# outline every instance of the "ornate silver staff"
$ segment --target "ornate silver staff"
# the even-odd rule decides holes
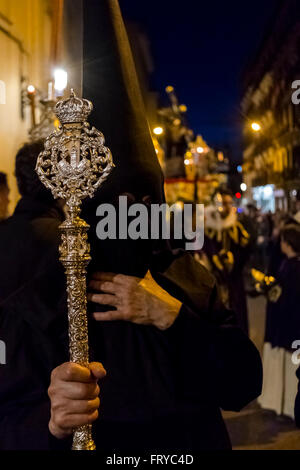
[[[93,108],[91,101],[76,97],[72,89],[70,99],[58,101],[53,110],[61,124],[58,130],[53,132],[46,138],[44,151],[40,153],[37,162],[36,171],[43,184],[52,191],[53,197],[65,200],[67,208],[67,216],[65,221],[60,227],[61,232],[60,259],[65,269],[67,281],[70,361],[85,366],[89,364],[87,315],[86,308],[86,268],[90,260],[90,248],[87,235],[89,226],[80,216],[82,198],[93,197],[94,193],[106,179],[114,166],[110,150],[104,144],[104,137],[102,133],[90,126],[86,120]],[[92,438],[92,425],[85,425],[74,430],[72,450],[95,450],[95,445]]]

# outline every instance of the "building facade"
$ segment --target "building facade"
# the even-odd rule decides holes
[[[14,159],[17,149],[28,140],[28,131],[32,125],[32,111],[28,98],[27,87],[32,84],[37,91],[47,90],[47,83],[51,74],[51,59],[53,55],[53,24],[55,1],[41,0],[0,0],[0,79],[2,91],[2,98],[0,106],[0,170],[7,173],[11,192],[10,196],[11,202],[10,212],[12,211],[18,198],[18,194],[14,174]]]
[[[241,105],[244,125],[243,177],[248,189],[247,194],[248,199],[255,200],[260,208],[265,211],[278,209],[287,210],[291,209],[300,186],[300,107],[292,103],[292,83],[300,77],[300,15],[299,2],[295,0],[285,0],[280,3],[277,12],[254,61],[250,64],[245,72],[243,101]]]
[[[82,0],[0,0],[0,171],[7,173],[10,190],[10,212],[12,212],[19,197],[14,172],[15,156],[18,149],[30,139],[29,132],[34,123],[39,123],[43,115],[44,108],[39,101],[48,97],[49,82],[53,82],[53,75],[55,67],[64,67],[67,71],[74,87],[80,88],[79,69],[81,38],[79,27],[74,30],[68,28],[69,21],[81,25],[79,9]],[[29,87],[33,89],[34,93],[28,93]]]

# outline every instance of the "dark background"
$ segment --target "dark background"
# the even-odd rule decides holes
[[[188,106],[188,117],[192,129],[203,136],[210,146],[231,145],[233,152],[233,159],[238,160],[242,159],[239,151],[240,133],[239,123],[240,117],[239,109],[242,86],[242,75],[245,71],[245,67],[257,52],[260,43],[268,29],[268,25],[277,10],[277,0],[252,0],[248,2],[236,0],[219,1],[175,0],[119,0],[125,19],[139,23],[150,40],[155,69],[152,79],[152,87],[164,95],[164,90],[167,85],[173,85],[181,102]]]

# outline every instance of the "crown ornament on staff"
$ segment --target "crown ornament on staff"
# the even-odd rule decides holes
[[[95,192],[107,178],[114,166],[110,149],[104,145],[105,141],[102,133],[88,124],[87,119],[93,108],[92,103],[85,99],[78,98],[72,89],[69,99],[58,101],[54,108],[54,112],[60,122],[60,127],[46,138],[44,151],[39,154],[36,169],[40,179],[45,186],[52,191],[53,197],[65,200],[71,214],[76,215],[83,199],[87,197],[93,197]]]
[[[89,101],[85,99],[82,99],[76,96],[72,88],[70,96],[67,100],[62,100],[58,101],[54,108],[54,111],[60,122],[63,125],[68,123],[85,122],[93,109],[93,104]]]
[[[87,234],[89,227],[87,223],[79,217],[82,200],[87,197],[93,197],[94,193],[108,177],[114,165],[109,148],[104,145],[104,137],[102,133],[88,124],[87,119],[93,108],[91,101],[77,97],[72,89],[70,98],[57,102],[53,110],[60,122],[60,127],[46,138],[43,151],[38,155],[36,170],[41,181],[47,188],[51,190],[54,197],[62,199],[66,202],[67,210],[66,220],[60,225],[61,241],[59,249],[60,259],[65,269],[68,306],[69,344],[70,361],[86,367],[89,365],[86,282],[86,268],[90,260],[90,248]],[[94,450],[95,446],[92,436],[92,426],[88,424],[75,429],[73,435],[73,450]]]

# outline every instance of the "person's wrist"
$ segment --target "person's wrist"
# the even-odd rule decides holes
[[[183,303],[174,298],[172,298],[172,299],[167,307],[156,321],[156,326],[161,330],[166,330],[172,326],[179,314]]]
[[[51,434],[53,436],[58,439],[63,439],[67,438],[72,434],[72,430],[69,431],[63,430],[57,426],[53,423],[52,418],[49,422],[49,423],[48,427]]]

